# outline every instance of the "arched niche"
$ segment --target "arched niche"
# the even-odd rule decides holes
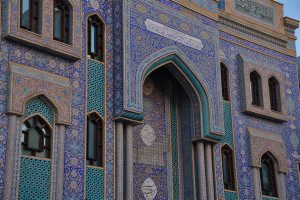
[[[142,86],[145,79],[152,71],[161,67],[169,63],[172,63],[174,67],[170,71],[175,73],[182,77],[181,80],[185,80],[194,90],[198,97],[198,100],[200,103],[202,119],[201,117],[201,123],[203,127],[203,137],[208,139],[215,140],[219,141],[222,137],[224,128],[223,119],[223,114],[221,100],[221,95],[219,96],[220,98],[212,98],[213,96],[210,90],[207,89],[208,85],[204,78],[200,73],[196,73],[193,67],[191,67],[192,63],[191,61],[187,61],[188,59],[176,50],[170,48],[171,51],[167,53],[163,51],[161,53],[157,52],[153,55],[146,59],[140,65],[134,76],[136,85],[133,89],[126,82],[128,89],[125,95],[124,109],[121,115],[122,118],[124,118],[135,121],[143,121],[142,94]]]

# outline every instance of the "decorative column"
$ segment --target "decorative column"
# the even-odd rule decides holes
[[[206,144],[205,145],[205,164],[206,174],[207,192],[207,199],[210,200],[214,200],[214,180],[213,182],[214,176],[213,172],[212,155],[212,145],[208,143]]]
[[[16,190],[18,182],[18,177],[19,151],[20,127],[20,118],[16,115],[10,115],[9,118],[9,123],[6,154],[6,167],[4,181],[4,190],[3,199],[7,199],[14,200],[16,199]]]
[[[279,199],[285,199],[287,198],[286,191],[285,177],[285,173],[281,172],[279,172],[277,178],[278,176],[278,185]]]
[[[123,179],[124,173],[124,168],[123,149],[124,144],[123,137],[124,132],[123,127],[123,123],[121,122],[116,122],[116,164],[116,178],[115,176],[116,182],[116,199],[118,200],[122,200],[124,199],[123,195],[124,193],[123,189],[124,187]]]
[[[260,173],[260,169],[257,167],[252,167],[253,179],[254,191],[255,195],[254,193],[255,200],[260,200],[261,198],[261,188]]]
[[[200,198],[200,200],[207,200],[206,180],[205,162],[204,147],[204,146],[203,142],[198,142],[196,148],[197,146],[198,165],[199,184]]]
[[[126,124],[126,200],[133,200],[133,138],[132,125],[128,124],[127,126]]]
[[[57,137],[56,145],[58,150],[56,155],[55,156],[56,165],[54,165],[56,168],[56,179],[54,180],[56,184],[53,184],[57,187],[53,188],[56,191],[52,193],[55,196],[54,199],[59,200],[63,198],[63,186],[64,168],[64,146],[65,132],[65,128],[67,128],[63,125],[57,125],[56,133]]]

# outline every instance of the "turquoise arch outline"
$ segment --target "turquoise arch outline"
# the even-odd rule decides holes
[[[178,69],[186,76],[191,83],[195,89],[200,98],[201,110],[202,113],[201,124],[203,127],[203,134],[202,132],[203,137],[209,139],[217,141],[221,141],[222,137],[222,135],[216,135],[211,133],[210,130],[210,119],[209,104],[207,95],[205,90],[200,82],[197,78],[196,76],[182,60],[182,59],[175,54],[171,54],[164,57],[158,60],[153,62],[150,66],[145,69],[141,78],[144,80],[155,68],[160,68],[159,66],[164,65],[162,64],[173,62]],[[143,120],[143,115],[144,114],[127,111],[123,111],[123,112],[121,116],[132,120],[141,121]]]

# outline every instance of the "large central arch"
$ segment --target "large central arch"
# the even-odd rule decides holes
[[[208,141],[203,142],[204,134],[209,135],[209,105],[205,91],[199,82],[192,73],[176,55],[169,55],[146,68],[142,77],[143,108],[144,120],[142,124],[138,125],[133,128],[133,168],[133,175],[135,184],[134,189],[134,198],[140,199],[144,197],[149,198],[170,199],[198,199],[205,198],[207,194],[213,194],[213,172],[212,143]],[[202,187],[207,183],[210,190]],[[207,169],[201,168],[205,165]],[[204,146],[209,148],[204,150]],[[155,186],[159,183],[160,187]]]
[[[195,140],[203,138],[218,141],[222,140],[222,134],[212,131],[212,125],[211,120],[212,118],[211,113],[211,109],[212,105],[209,105],[213,102],[209,96],[207,89],[203,85],[199,79],[192,70],[183,60],[177,53],[173,53],[160,58],[153,62],[144,69],[141,74],[141,90],[140,92],[142,95],[142,86],[146,78],[150,73],[159,68],[168,65],[169,70],[185,88],[189,95],[193,97],[192,93],[194,93],[195,98],[196,97],[199,104],[198,108],[195,112],[201,114],[200,120],[198,124],[201,125],[201,130],[200,135],[198,134],[195,135]],[[168,64],[172,63],[174,65],[169,65]],[[142,98],[141,94],[140,97]],[[140,101],[142,102],[142,99]]]
[[[128,182],[125,187],[121,184],[117,185],[117,197],[123,197],[123,187],[126,188],[126,193],[132,199],[134,194],[137,199],[143,198],[141,188],[145,188],[145,194],[149,193],[148,187],[152,186],[151,192],[155,197],[157,188],[154,184],[161,184],[165,190],[158,195],[166,194],[173,199],[182,199],[182,197],[186,197],[185,199],[206,199],[210,200],[214,199],[215,190],[213,153],[214,151],[214,144],[220,141],[224,135],[220,134],[223,130],[222,106],[219,101],[220,94],[216,93],[217,88],[212,91],[197,67],[193,66],[192,62],[185,57],[176,50],[170,48],[166,53],[165,49],[161,50],[151,55],[140,64],[136,71],[129,75],[125,69],[125,83],[126,93],[124,97],[124,109],[116,125],[117,139],[116,144],[118,157],[117,162],[116,178],[118,183],[122,183],[123,169],[126,165],[126,179]],[[148,76],[156,79],[156,75],[161,78],[158,81],[157,92],[158,96],[151,97],[143,97],[144,92],[143,87]],[[163,81],[165,77],[158,73],[164,69],[167,71],[173,86],[180,88],[178,93],[168,88],[167,84]],[[189,188],[189,183],[193,189],[194,198],[187,197],[185,192],[182,188]],[[167,178],[164,181],[157,178],[157,171],[166,172],[160,177],[171,177],[171,181]],[[190,179],[186,179],[182,172],[185,167],[185,172],[193,171],[193,175],[189,174]],[[180,117],[187,119],[186,115],[179,116],[183,113],[190,113],[191,117],[188,120],[180,121]],[[170,138],[170,142],[158,139],[162,134],[166,136],[167,140]],[[124,144],[126,145],[126,160],[122,160],[124,154]],[[161,105],[167,106],[167,99],[169,99],[169,107],[155,107]],[[137,126],[133,127],[132,121],[139,122]],[[124,131],[126,136],[126,140],[125,144],[123,140],[123,135]],[[162,109],[167,114],[164,118],[161,112]],[[185,132],[184,126],[193,130]],[[188,108],[184,107],[184,102],[191,102],[186,104]],[[184,163],[190,163],[187,167],[182,165]],[[188,132],[191,137],[184,137]],[[154,130],[158,127],[164,127],[159,130]],[[166,94],[173,98],[165,98]],[[125,123],[125,130],[123,130],[123,123]],[[168,122],[162,125],[161,121]],[[150,174],[154,169],[155,173]],[[131,185],[131,180],[135,183]],[[211,93],[214,93],[214,99]],[[159,101],[156,103],[156,97]],[[152,105],[151,109],[148,105]],[[180,186],[184,183],[184,187]],[[190,153],[183,155],[186,152]]]
[[[199,63],[194,63],[185,53],[175,46],[170,46],[152,53],[148,57],[144,58],[141,62],[129,67],[125,67],[124,72],[124,76],[123,111],[118,115],[120,119],[124,119],[132,121],[137,121],[142,122],[143,118],[142,93],[142,88],[145,77],[154,69],[156,69],[167,63],[173,63],[175,66],[173,71],[179,74],[183,77],[182,80],[186,80],[194,89],[201,100],[201,108],[202,106],[201,114],[205,114],[206,117],[202,118],[202,122],[203,130],[202,134],[199,138],[204,138],[216,141],[220,141],[223,135],[224,130],[222,100],[220,89],[220,81],[212,85],[208,81],[213,78],[219,80],[220,73],[219,72],[219,66],[211,66],[211,72],[202,73]],[[209,77],[205,77],[204,74],[210,74]]]

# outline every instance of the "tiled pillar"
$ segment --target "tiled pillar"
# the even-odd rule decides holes
[[[20,118],[16,115],[10,115],[9,118],[9,126],[7,143],[6,156],[6,167],[4,181],[4,190],[3,199],[6,199],[15,200],[17,191],[16,191],[18,180],[18,169],[19,159],[20,135],[20,129],[19,131],[20,123]]]
[[[124,184],[123,179],[124,173],[124,164],[123,153],[124,147],[123,149],[124,144],[123,137],[124,132],[123,127],[123,123],[121,122],[116,122],[116,164],[116,178],[115,176],[116,182],[116,200],[122,200],[125,198],[123,197],[124,191],[123,192]]]
[[[286,191],[285,176],[285,174],[281,172],[279,172],[278,175],[278,185],[279,199],[285,200],[287,198]]]
[[[133,136],[132,125],[128,124],[127,126],[126,124],[126,200],[133,200]]]
[[[254,190],[255,195],[254,193],[255,200],[260,200],[261,198],[261,189],[260,174],[260,169],[257,167],[252,167],[253,180]]]
[[[208,143],[206,143],[205,146],[205,164],[206,174],[207,192],[207,199],[210,200],[214,200],[214,179],[212,157],[212,145]]]
[[[54,158],[56,161],[56,165],[53,167],[57,167],[56,168],[55,172],[56,170],[55,177],[56,175],[55,184],[53,184],[57,187],[53,188],[54,191],[52,192],[53,196],[56,196],[52,199],[61,200],[63,197],[63,186],[64,168],[64,148],[65,130],[65,126],[63,125],[58,125],[56,131],[57,137],[57,141],[55,142],[57,146],[58,151]]]
[[[203,142],[198,142],[196,145],[197,150],[198,162],[198,168],[199,182],[200,200],[207,200],[206,180],[205,163],[204,145]]]

